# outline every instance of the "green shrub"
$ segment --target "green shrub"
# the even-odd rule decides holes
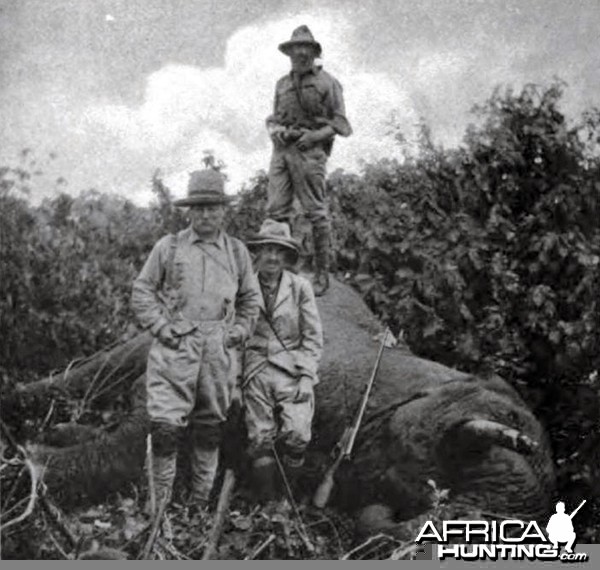
[[[582,125],[569,127],[558,109],[562,87],[555,85],[544,91],[529,85],[520,94],[496,92],[486,104],[476,109],[481,122],[468,130],[462,149],[448,151],[434,146],[425,131],[420,153],[401,162],[389,159],[366,165],[361,176],[335,173],[329,181],[338,247],[338,267],[349,274],[372,308],[397,330],[403,330],[412,348],[419,354],[470,370],[491,369],[509,378],[543,383],[582,380],[599,367],[600,315],[598,301],[600,258],[600,164],[589,143],[597,140],[599,131],[590,114]]]

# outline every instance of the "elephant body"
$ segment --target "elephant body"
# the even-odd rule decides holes
[[[384,504],[397,520],[405,520],[425,511],[432,502],[432,480],[439,489],[449,489],[450,500],[487,513],[533,519],[549,512],[555,482],[554,469],[549,445],[544,430],[527,405],[515,390],[499,377],[481,378],[414,356],[405,346],[384,349],[379,370],[356,443],[351,464],[344,467],[340,479],[340,500],[352,510],[374,504]],[[314,449],[331,449],[356,410],[364,388],[376,359],[381,327],[355,291],[337,282],[319,306],[324,327],[325,349],[317,388]],[[505,425],[533,443],[531,447],[512,445],[505,438],[497,441],[495,435],[465,432],[464,426],[475,420],[491,425]]]
[[[376,504],[398,521],[408,519],[426,511],[432,500],[430,479],[440,489],[449,489],[451,501],[466,504],[482,511],[531,519],[548,512],[554,485],[553,463],[544,430],[516,391],[500,378],[479,378],[413,355],[405,346],[385,349],[351,461],[339,469],[337,503],[353,511]],[[46,481],[50,490],[63,495],[76,494],[80,488],[97,499],[125,481],[141,477],[147,429],[143,392],[143,375],[150,337],[144,333],[94,360],[87,360],[83,367],[27,387],[20,401],[39,400],[49,390],[69,391],[71,395],[87,391],[84,377],[100,379],[94,367],[115,379],[123,370],[121,390],[138,377],[134,411],[115,431],[87,442],[60,449],[40,445],[36,450],[38,460],[46,466]],[[334,280],[328,293],[318,301],[324,332],[324,350],[316,393],[316,408],[311,449],[322,473],[324,460],[352,419],[376,359],[382,327],[353,288]]]

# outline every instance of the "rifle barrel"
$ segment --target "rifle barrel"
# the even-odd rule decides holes
[[[353,449],[360,425],[365,412],[371,390],[377,375],[389,329],[386,327],[379,349],[376,362],[366,387],[365,393],[362,399],[360,408],[350,435],[348,444],[345,451],[345,455],[349,457]]]

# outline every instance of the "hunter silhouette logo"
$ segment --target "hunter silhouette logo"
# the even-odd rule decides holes
[[[556,513],[549,518],[545,533],[536,521],[526,521],[515,519],[505,519],[500,521],[474,520],[446,520],[436,523],[427,520],[414,541],[421,547],[437,545],[437,559],[442,560],[449,558],[461,560],[496,560],[501,559],[524,560],[559,560],[563,562],[584,562],[589,560],[588,553],[574,552],[573,548],[576,538],[572,520],[587,501],[583,500],[576,509],[569,514],[565,514],[565,502],[559,501],[556,505]],[[422,549],[425,556],[430,559],[435,551]],[[566,544],[562,553],[560,544]]]
[[[566,543],[565,549],[568,554],[573,552],[572,548],[576,538],[572,521],[573,518],[586,502],[584,499],[577,508],[569,515],[565,513],[565,503],[561,501],[557,502],[556,507],[556,513],[551,516],[547,525],[546,529],[549,538],[555,549],[559,550],[559,543]]]

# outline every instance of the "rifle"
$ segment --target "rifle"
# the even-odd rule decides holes
[[[386,328],[385,332],[381,341],[376,361],[370,377],[365,389],[358,412],[352,426],[346,427],[336,447],[339,451],[337,456],[332,464],[326,471],[322,481],[315,493],[313,497],[313,505],[318,508],[323,508],[328,503],[334,484],[334,476],[342,461],[350,459],[355,442],[366,408],[367,403],[375,380],[377,375],[383,352],[388,335],[389,329]]]

